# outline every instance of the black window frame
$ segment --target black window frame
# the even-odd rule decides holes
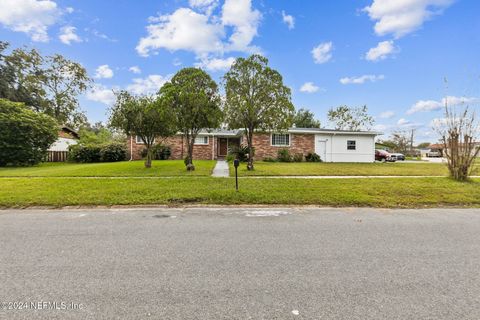
[[[347,140],[347,150],[355,151],[356,149],[356,140]]]

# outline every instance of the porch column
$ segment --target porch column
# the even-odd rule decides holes
[[[214,160],[215,158],[215,137],[213,134],[212,139],[212,149],[211,147],[212,151],[211,160]]]

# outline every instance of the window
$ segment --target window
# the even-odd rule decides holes
[[[140,136],[137,135],[135,138],[135,143],[138,144],[144,144],[144,143]],[[153,144],[155,144],[155,140],[157,139],[154,139]]]
[[[271,137],[271,145],[274,146],[289,146],[290,144],[290,135],[288,134],[272,134]]]
[[[197,136],[195,139],[194,144],[197,145],[207,145],[209,144],[209,140],[208,136]]]
[[[354,140],[347,140],[347,150],[356,150],[356,141]]]

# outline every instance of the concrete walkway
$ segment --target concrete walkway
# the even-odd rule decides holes
[[[217,162],[215,167],[213,170],[212,177],[229,177],[229,168],[228,163],[224,160],[217,160]]]

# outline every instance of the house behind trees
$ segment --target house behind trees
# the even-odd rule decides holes
[[[375,137],[381,133],[370,131],[347,131],[317,128],[291,128],[285,132],[256,132],[253,137],[253,144],[255,148],[255,160],[262,160],[266,158],[276,158],[279,150],[288,149],[291,155],[300,154],[304,156],[310,153],[317,153],[324,162],[375,162]],[[245,144],[244,129],[233,130],[216,129],[214,130],[202,130],[196,138],[193,150],[193,158],[197,160],[212,160],[225,158],[231,147]],[[171,159],[184,159],[187,153],[186,140],[179,134],[165,139],[158,138],[156,142],[171,147]],[[144,147],[140,138],[130,137],[127,142],[130,156],[134,160],[141,160]]]

